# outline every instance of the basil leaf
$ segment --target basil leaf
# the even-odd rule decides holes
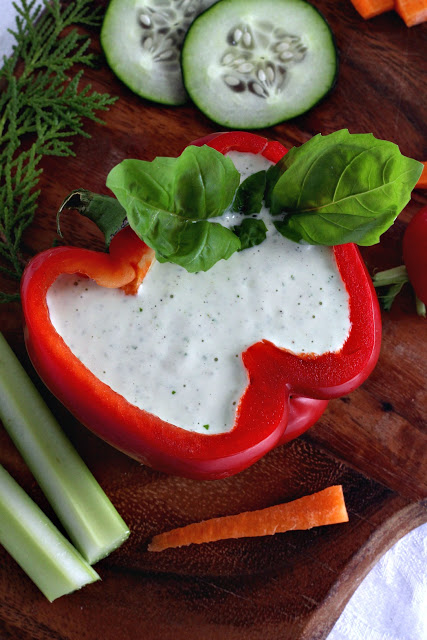
[[[180,265],[192,272],[210,269],[219,259],[226,259],[240,248],[240,241],[231,230],[209,220],[222,215],[231,205],[240,181],[240,176],[231,160],[208,146],[198,147],[190,146],[177,158],[157,158],[152,162],[136,160],[125,160],[112,169],[107,179],[107,184],[126,211],[130,226],[146,243],[156,251],[156,257],[161,261],[169,261]]]
[[[144,241],[156,251],[156,257],[159,262],[172,262],[184,267],[188,272],[206,271],[221,259],[228,259],[232,254],[240,249],[240,240],[231,230],[217,223],[212,223],[204,220],[198,221],[179,220],[172,214],[161,211],[152,216],[150,228],[144,231]]]
[[[240,251],[257,245],[263,242],[266,238],[267,228],[263,220],[250,218],[245,218],[240,225],[234,227],[233,230],[235,234],[239,237],[241,244]]]
[[[278,230],[287,237],[298,242],[302,240],[311,244],[334,245],[353,242],[363,246],[377,243],[381,234],[388,229],[409,200],[411,193],[421,173],[422,164],[402,155],[396,144],[375,139],[372,134],[351,134],[345,129],[327,136],[317,135],[300,147],[292,149],[279,163],[268,171],[266,197],[273,215],[285,214],[284,219],[275,223]]]
[[[221,216],[231,205],[240,182],[240,176],[231,159],[226,157],[219,152],[205,145],[201,147],[193,146],[187,147],[179,157],[175,159],[176,164],[174,182],[174,212],[184,216],[196,219],[204,219]]]
[[[262,207],[266,185],[266,171],[263,170],[249,176],[242,182],[237,190],[232,207],[232,211],[241,213],[245,215],[249,215],[260,212]]]

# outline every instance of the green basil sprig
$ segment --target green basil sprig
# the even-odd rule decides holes
[[[125,160],[111,170],[106,183],[118,199],[77,190],[66,199],[62,208],[75,208],[96,222],[106,236],[107,246],[112,235],[128,222],[138,236],[154,249],[158,260],[173,262],[192,272],[209,270],[217,261],[228,258],[235,252],[260,244],[267,236],[267,226],[258,216],[264,199],[272,214],[278,231],[293,241],[312,244],[335,245],[351,242],[361,245],[375,244],[408,202],[423,168],[421,163],[403,156],[395,144],[377,139],[371,134],[351,134],[345,129],[325,136],[317,135],[299,147],[292,148],[278,164],[250,176],[239,185],[240,177],[231,160],[212,148],[190,146],[177,158],[158,157],[152,162],[137,160]],[[242,222],[231,229],[221,224],[221,217],[225,212],[245,215]]]
[[[378,140],[371,134],[351,134],[346,130],[341,130],[326,136],[318,135],[299,147],[291,149],[280,162],[268,171],[266,198],[273,215],[283,215],[274,225],[285,236],[297,242],[304,241],[310,244],[337,245],[352,242],[365,246],[378,243],[380,235],[388,229],[410,199],[411,192],[419,178],[422,168],[421,163],[402,155],[397,145],[387,141]]]
[[[157,259],[161,262],[169,261],[185,267],[189,272],[206,271],[221,259],[227,259],[241,247],[240,239],[229,229],[209,219],[219,217],[230,208],[240,181],[240,175],[231,160],[211,148],[190,146],[177,158],[158,157],[152,162],[137,160],[125,160],[111,170],[106,182],[126,211],[129,224],[146,243],[155,250]]]

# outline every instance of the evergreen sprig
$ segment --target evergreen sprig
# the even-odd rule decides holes
[[[44,156],[74,156],[71,137],[77,135],[90,136],[85,132],[83,118],[102,123],[95,112],[107,109],[117,98],[92,91],[90,85],[78,90],[83,70],[72,72],[76,64],[94,67],[96,56],[88,51],[90,39],[72,26],[77,24],[87,27],[99,26],[103,18],[91,0],[77,0],[65,6],[58,0],[45,0],[39,5],[36,0],[21,0],[14,5],[17,11],[15,31],[11,31],[15,40],[12,57],[3,59],[3,66],[0,70],[0,87],[4,88],[0,96],[0,273],[16,282],[16,291],[25,263],[21,254],[22,234],[34,219],[39,191],[37,187],[42,171],[40,164]],[[19,293],[0,292],[0,303],[19,300]]]

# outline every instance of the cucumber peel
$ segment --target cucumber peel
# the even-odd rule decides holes
[[[180,105],[189,99],[183,85],[180,61],[181,46],[188,28],[197,15],[213,4],[214,0],[111,0],[104,19],[100,39],[108,64],[115,74],[134,92],[144,98],[168,105]]]

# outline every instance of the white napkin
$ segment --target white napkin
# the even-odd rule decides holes
[[[427,524],[410,533],[397,543],[378,563],[358,588],[326,640],[427,640]],[[0,0],[0,67],[4,55],[10,55],[14,41],[12,35],[7,32],[7,28],[15,29],[15,12],[11,0]]]
[[[8,29],[16,30],[15,25],[16,27],[15,18],[16,13],[11,0],[0,0],[0,67],[3,66],[3,55],[10,55],[13,45],[15,41],[12,35],[8,31]]]
[[[326,640],[427,640],[427,523],[406,535],[389,550],[374,567],[355,592]]]

